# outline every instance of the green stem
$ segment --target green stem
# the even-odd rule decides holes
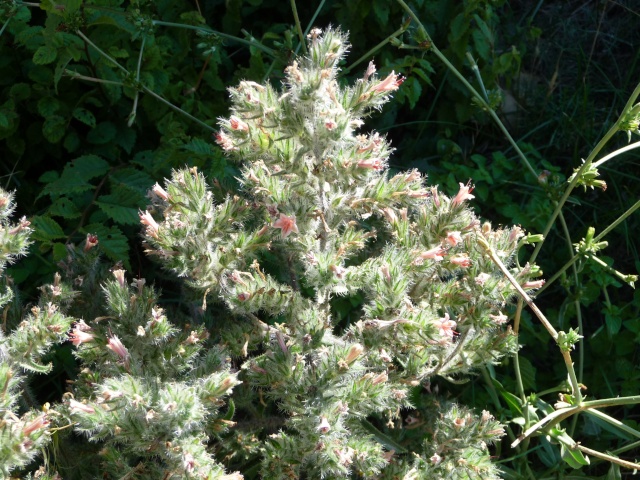
[[[470,62],[471,68],[482,90],[484,97],[484,99],[488,104],[489,100],[488,94],[484,85],[478,66],[470,52],[466,52],[466,56],[469,62]]]
[[[556,342],[558,338],[558,333],[537,306],[512,275],[486,240],[482,237],[478,237],[477,240],[480,245],[486,252],[491,259],[498,267],[535,314]]]
[[[140,85],[140,88],[147,93],[174,110],[189,118],[196,123],[213,132],[216,132],[216,129],[198,119],[154,92],[144,85]],[[129,76],[129,71],[104,52],[92,42],[81,32],[77,30],[77,34],[97,51],[124,72],[126,76]],[[101,81],[97,79],[90,79],[93,80]]]
[[[593,416],[602,420],[614,426],[620,430],[625,432],[635,437],[640,438],[640,431],[637,430],[610,416],[596,409],[590,409],[585,411],[586,414]]]
[[[89,39],[84,33],[77,29],[76,34],[105,58],[115,65],[127,75],[129,74],[128,70],[117,62],[117,61],[107,54]]]
[[[255,47],[274,57],[276,56],[276,51],[262,44],[252,36],[250,36],[250,40],[242,39],[242,38],[227,34],[214,30],[208,27],[202,27],[184,24],[154,20],[152,24],[157,25],[189,29],[213,34],[225,39],[246,45],[251,47]]]
[[[621,148],[607,155],[598,161],[593,163],[593,167],[596,168],[603,164],[607,161],[617,156],[626,152],[640,147],[640,141]]]
[[[598,235],[595,237],[594,242],[598,242],[599,241],[622,222],[640,207],[640,199],[626,211],[617,219],[610,225]]]
[[[98,78],[85,76],[71,70],[65,69],[65,74],[69,76],[72,79],[84,80],[87,81],[118,86],[123,86],[122,82],[113,81],[101,79]]]
[[[12,17],[11,16],[7,18],[7,19],[4,23],[2,27],[1,29],[0,27],[0,36],[1,36],[8,25]]]
[[[385,39],[368,51],[357,60],[348,67],[341,72],[342,76],[348,74],[351,70],[364,61],[369,59],[379,50],[393,39],[397,37],[406,31],[408,25],[406,22],[403,26],[390,35]]]
[[[135,120],[137,112],[137,108],[139,99],[139,90],[136,89],[136,93],[134,98],[132,110],[129,116],[128,125],[130,127],[132,126]],[[143,35],[142,39],[139,55],[137,66],[136,75],[136,81],[138,84],[140,77],[141,65],[143,56],[144,46],[145,48],[146,37]]]
[[[291,7],[293,14],[296,26],[298,33],[300,43],[303,53],[306,54],[307,52],[305,37],[303,32],[298,14],[295,0],[290,0]]]

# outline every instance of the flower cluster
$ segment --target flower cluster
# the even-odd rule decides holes
[[[416,463],[376,440],[374,430],[383,429],[392,437],[400,437],[407,426],[400,414],[410,410],[412,389],[436,379],[460,375],[517,350],[516,339],[506,325],[505,305],[516,293],[478,243],[480,237],[496,251],[504,264],[513,265],[522,233],[519,228],[493,229],[489,223],[482,224],[467,207],[474,187],[463,183],[452,198],[425,184],[425,178],[416,170],[389,176],[386,165],[393,149],[381,134],[360,132],[364,117],[382,106],[403,81],[394,71],[378,79],[373,63],[353,86],[338,85],[339,62],[347,50],[346,36],[338,30],[311,31],[308,54],[289,65],[283,90],[246,80],[230,90],[232,105],[230,118],[221,119],[216,141],[228,155],[241,163],[241,189],[216,205],[203,175],[195,169],[176,171],[164,187],[156,186],[153,210],[140,214],[146,230],[147,252],[223,308],[220,315],[234,317],[234,322],[219,322],[215,333],[232,355],[244,359],[241,380],[253,388],[242,392],[273,411],[284,427],[267,434],[251,409],[244,412],[254,424],[253,436],[240,432],[227,443],[261,459],[266,478],[345,478],[355,471],[367,478],[392,478],[400,472],[412,479]],[[441,429],[459,440],[455,452],[432,445],[426,432],[412,451],[426,462],[450,465],[472,447],[474,460],[458,466],[474,478],[496,478],[485,448],[475,448],[481,442],[490,443],[502,435],[502,430],[466,412],[461,425],[445,423]],[[347,296],[356,305],[345,324],[336,309],[337,299]],[[511,266],[514,276],[527,288],[535,269]],[[434,405],[429,414],[440,419],[444,411]],[[378,428],[369,421],[378,418]]]

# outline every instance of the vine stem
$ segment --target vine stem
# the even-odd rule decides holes
[[[307,50],[306,45],[304,33],[303,33],[299,17],[297,10],[296,1],[294,0],[290,0],[291,7],[298,34],[301,47],[304,54],[307,54]]]
[[[140,83],[139,87],[146,93],[152,96],[172,109],[179,113],[180,113],[206,129],[215,133],[216,129],[205,123],[167,100],[144,85]],[[99,53],[115,65],[125,73],[125,75],[129,76],[130,72],[102,50],[96,45],[85,35],[81,31],[75,32],[86,42]],[[84,78],[87,80],[99,81],[99,79],[90,79],[86,77]]]

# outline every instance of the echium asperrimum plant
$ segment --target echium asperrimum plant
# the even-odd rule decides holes
[[[237,412],[236,436],[218,449],[229,463],[260,455],[262,478],[445,478],[498,478],[486,446],[500,437],[504,431],[488,412],[477,414],[456,404],[434,402],[431,411],[412,411],[414,401],[436,376],[452,379],[517,350],[517,341],[507,326],[503,307],[515,291],[478,244],[479,238],[490,245],[511,266],[523,234],[519,228],[493,230],[488,223],[481,224],[467,206],[472,187],[463,184],[452,199],[426,184],[418,170],[390,176],[385,167],[392,148],[379,133],[358,133],[365,117],[386,102],[403,81],[395,72],[380,80],[372,63],[355,85],[341,87],[337,81],[338,65],[347,50],[346,36],[338,30],[311,31],[307,55],[288,66],[284,91],[246,80],[231,90],[232,116],[221,120],[217,141],[230,156],[241,162],[241,190],[216,204],[203,176],[194,169],[175,172],[164,188],[156,184],[153,209],[141,215],[149,252],[212,301],[224,303],[215,335],[234,357],[243,360],[237,402],[246,406]],[[336,298],[365,298],[346,323],[335,315]],[[511,269],[525,289],[536,286],[532,267]],[[277,418],[266,428],[269,415]]]
[[[0,309],[2,316],[0,327],[0,478],[8,477],[13,470],[28,464],[50,440],[50,413],[36,405],[32,398],[25,393],[28,375],[48,373],[52,366],[41,361],[53,344],[65,341],[72,320],[64,312],[64,306],[73,294],[60,282],[60,276],[56,275],[54,283],[43,287],[39,303],[32,306],[29,312],[23,315],[18,307],[19,317],[15,320],[10,312],[15,295],[10,280],[5,273],[6,266],[27,252],[32,231],[29,221],[24,217],[16,222],[9,221],[15,206],[12,194],[0,189]]]

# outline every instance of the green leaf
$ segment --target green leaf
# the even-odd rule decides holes
[[[26,99],[30,97],[31,93],[31,88],[29,84],[25,83],[15,83],[10,89],[9,95],[15,102],[19,102]]]
[[[55,242],[52,246],[53,256],[53,261],[58,262],[65,260],[69,254],[67,247],[64,243],[59,242]]]
[[[35,240],[46,242],[57,239],[64,238],[65,236],[63,229],[56,221],[49,217],[45,216],[37,216],[32,218],[31,223],[34,230],[32,237]]]
[[[604,480],[621,480],[622,478],[620,468],[620,466],[614,463],[612,463],[606,475]]]
[[[377,442],[385,447],[390,451],[394,451],[400,454],[406,453],[406,448],[399,444],[396,440],[385,434],[379,430],[371,423],[364,419],[361,422],[362,426],[371,434]]]
[[[120,194],[116,195],[104,195],[99,197],[95,202],[107,216],[117,223],[135,225],[139,223],[139,218],[138,213],[139,207],[134,207],[123,205],[123,203],[129,203],[130,197],[128,199],[123,190],[119,190]]]
[[[522,379],[523,383],[523,387],[527,390],[536,390],[536,369],[530,361],[529,359],[523,356],[519,356],[519,360],[520,372]]]
[[[78,177],[86,181],[97,177],[101,177],[108,173],[110,168],[108,162],[102,158],[96,155],[89,154],[77,158],[66,165],[63,174],[63,178],[72,177]]]
[[[129,245],[126,237],[117,226],[108,227],[100,223],[94,223],[82,228],[82,232],[96,234],[98,237],[100,249],[108,258],[115,262],[120,261],[124,262],[128,269],[128,259]]]
[[[116,182],[126,186],[137,191],[144,197],[146,197],[147,192],[155,182],[153,178],[145,172],[131,168],[124,168],[118,170],[111,175],[110,179],[115,188]]]
[[[43,136],[51,143],[55,143],[59,142],[64,135],[66,130],[67,122],[64,118],[58,115],[54,115],[45,119],[42,129]]]
[[[52,216],[57,216],[69,219],[81,217],[81,213],[73,202],[67,198],[63,198],[58,199],[52,203],[48,210],[48,214]]]
[[[46,65],[51,63],[55,61],[57,56],[57,49],[51,46],[45,45],[37,49],[33,56],[33,62],[37,65]]]
[[[578,469],[590,464],[588,457],[585,457],[581,451],[567,447],[565,444],[561,444],[561,457],[571,468]]]
[[[115,137],[117,132],[116,128],[112,122],[106,121],[108,122],[102,122],[87,134],[87,141],[90,143],[102,145],[111,142]]]
[[[96,121],[95,117],[92,112],[82,107],[78,107],[73,111],[72,116],[89,127],[94,128],[96,127]]]
[[[38,111],[40,115],[46,118],[56,114],[60,110],[62,106],[61,102],[57,99],[51,96],[44,96],[38,101],[37,106]]]

